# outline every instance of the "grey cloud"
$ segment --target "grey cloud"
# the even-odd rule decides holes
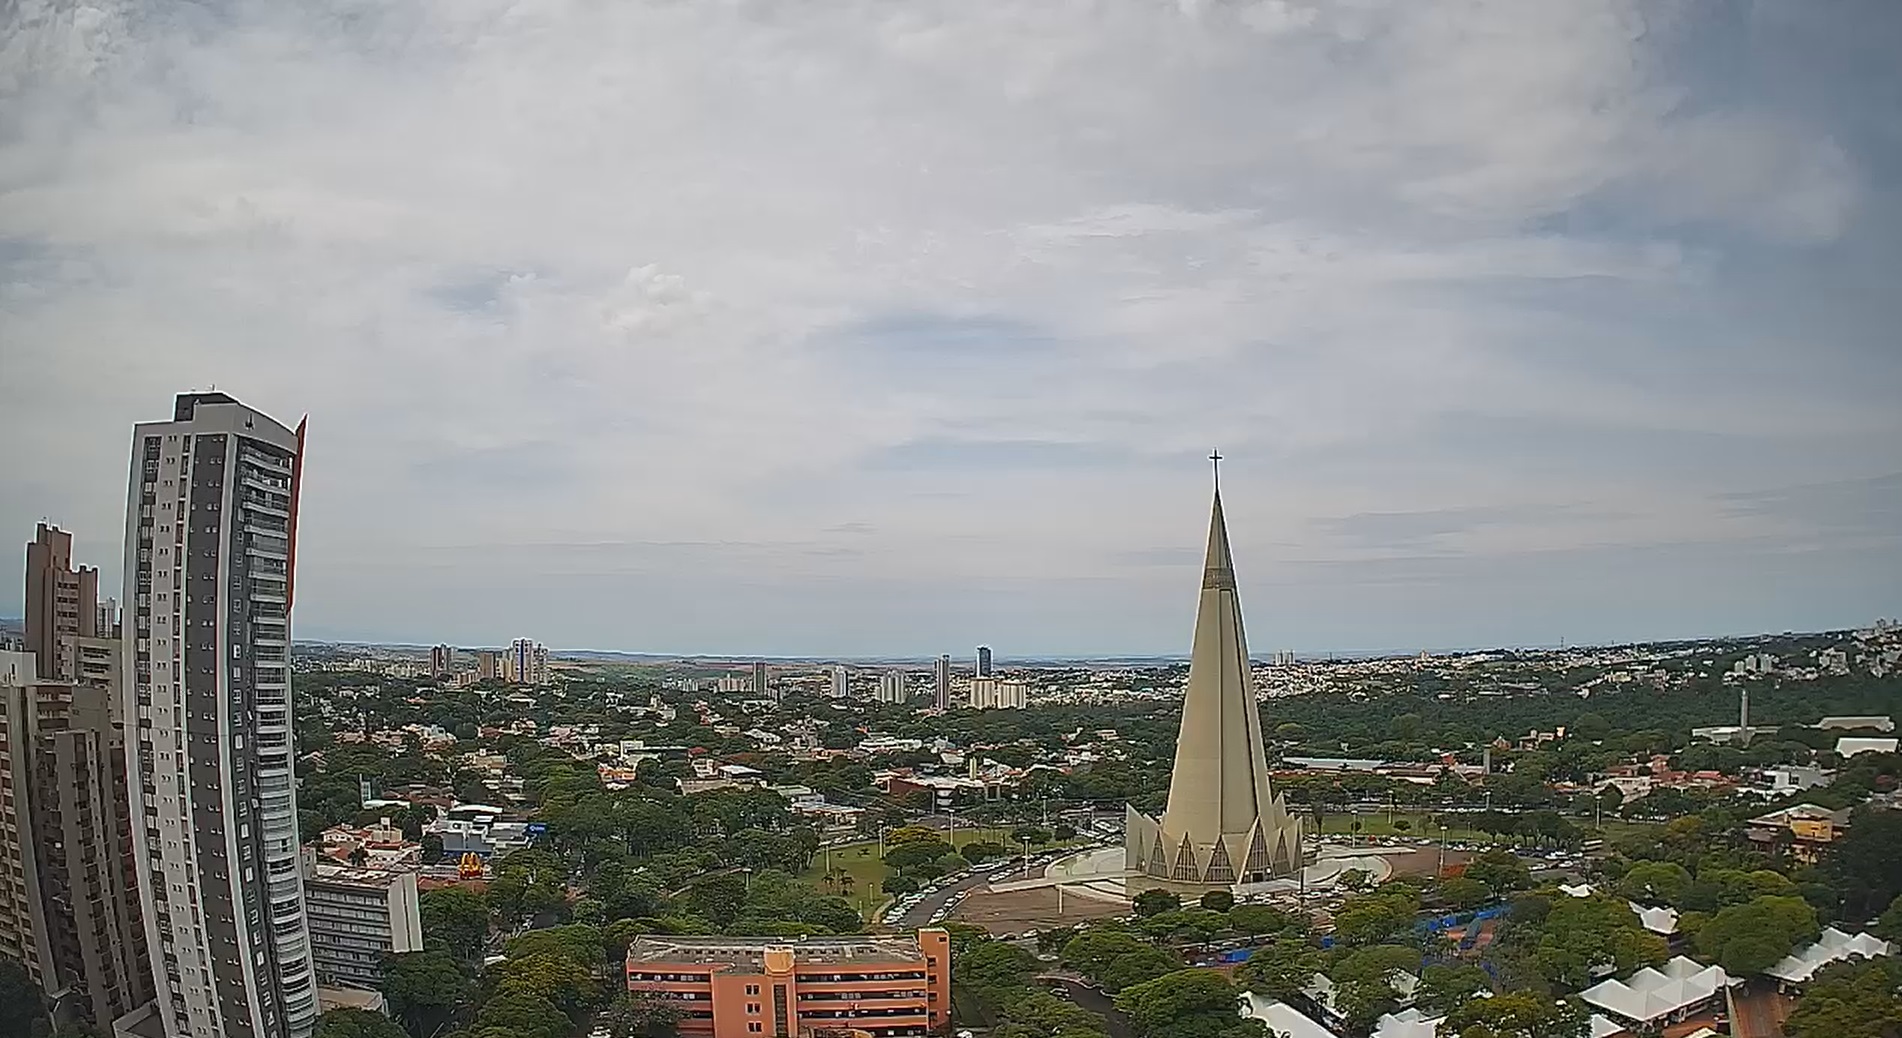
[[[1425,547],[1447,536],[1505,526],[1566,525],[1616,517],[1600,511],[1549,504],[1520,504],[1470,507],[1413,512],[1365,513],[1314,520],[1312,525],[1320,532],[1358,546],[1401,549]]]

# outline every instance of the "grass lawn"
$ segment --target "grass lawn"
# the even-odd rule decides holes
[[[828,867],[835,876],[841,869],[851,878],[850,893],[844,894],[868,921],[875,921],[890,898],[880,889],[887,872],[878,855],[878,841],[870,840],[822,849],[815,857],[811,866],[797,877],[829,893],[842,893],[837,883],[825,881]],[[961,828],[954,835],[948,830],[941,834],[958,849],[983,839],[1006,845],[1012,854],[1020,853],[1021,846],[1010,841],[1010,828]],[[1031,846],[1033,852],[1051,847],[1081,846],[1088,841],[1078,840]]]
[[[874,913],[889,897],[879,889],[887,871],[877,855],[876,840],[823,849],[814,857],[812,865],[798,877],[828,893],[841,893],[838,885],[825,879],[828,862],[834,874],[842,870],[851,878],[849,900],[868,919],[876,918]]]
[[[1353,835],[1355,822],[1360,823],[1359,836],[1389,836],[1438,839],[1440,820],[1437,816],[1424,813],[1394,811],[1390,823],[1388,813],[1384,811],[1378,813],[1353,815],[1330,812],[1323,816],[1322,835]],[[1458,815],[1448,815],[1445,820],[1448,827],[1446,838],[1453,841],[1491,839],[1487,835],[1463,826]],[[1301,815],[1304,825],[1312,825],[1312,816],[1305,813]]]
[[[1359,836],[1395,836],[1438,839],[1442,816],[1430,813],[1403,811],[1393,811],[1391,824],[1386,811],[1376,813],[1352,815],[1331,813],[1324,816],[1322,835],[1352,835],[1354,822],[1360,822]],[[1608,840],[1655,830],[1655,825],[1606,818],[1601,832],[1594,832],[1589,820],[1570,819],[1587,834],[1587,840],[1599,836]],[[1496,838],[1491,834],[1468,828],[1463,824],[1463,814],[1449,813],[1443,817],[1448,827],[1446,838],[1452,841],[1489,842]],[[1305,824],[1311,824],[1311,816],[1303,812],[1300,816]],[[1403,822],[1409,827],[1403,830],[1397,824]]]

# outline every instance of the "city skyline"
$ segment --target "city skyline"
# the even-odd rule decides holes
[[[1201,457],[1216,444],[1231,456],[1225,502],[1252,565],[1244,586],[1263,645],[1337,649],[1548,644],[1844,627],[1902,611],[1902,355],[1898,351],[1902,147],[1888,127],[1902,84],[1883,41],[1902,32],[1896,5],[1514,5],[1467,34],[1456,4],[1179,4],[1120,8],[843,6],[789,20],[753,8],[617,6],[526,19],[250,4],[227,17],[164,0],[21,27],[20,123],[0,191],[0,305],[9,377],[0,432],[17,445],[0,529],[59,523],[111,587],[123,430],[172,392],[215,384],[261,409],[321,427],[301,540],[300,637],[500,645],[530,629],[555,647],[797,655],[932,654],[997,638],[1013,656],[1168,652],[1184,640],[1179,583],[1194,567]],[[9,552],[0,581],[18,588],[22,559]]]

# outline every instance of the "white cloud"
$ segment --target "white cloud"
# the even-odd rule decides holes
[[[1458,449],[1385,464],[1393,444],[1429,439],[1450,414],[1518,415],[1675,435],[1809,438],[1821,476],[1874,476],[1870,444],[1897,429],[1882,406],[1738,375],[1802,362],[1794,347],[1752,345],[1725,306],[1734,259],[1830,248],[1880,196],[1840,134],[1685,71],[1704,29],[1687,7],[1641,3],[879,3],[241,2],[221,7],[123,1],[86,7],[23,3],[0,48],[0,251],[0,319],[6,326],[0,430],[23,446],[9,525],[54,512],[99,543],[116,524],[126,424],[164,412],[170,392],[214,382],[288,418],[314,416],[306,568],[372,561],[401,573],[430,544],[673,543],[762,545],[744,571],[815,580],[850,627],[856,581],[1059,578],[1068,572],[1124,580],[1130,638],[1171,614],[1108,558],[1196,538],[1198,457],[1215,440],[1257,460],[1257,540],[1283,558],[1322,557],[1336,548],[1302,538],[1310,518],[1455,507],[1614,500],[1630,542],[1676,534],[1712,493],[1778,483],[1710,480],[1633,455],[1630,473],[1498,466]],[[1076,444],[1066,463],[994,473],[878,466],[911,444]],[[601,644],[598,603],[550,619],[498,602],[487,628],[436,631],[421,594],[413,634],[489,638],[533,622],[569,625]],[[676,645],[770,639],[765,615],[698,633],[661,605],[636,605]],[[344,631],[368,591],[311,578],[303,623]],[[875,528],[858,563],[798,548],[849,522]],[[1712,358],[1708,375],[1645,373],[1645,351]],[[1483,529],[1466,542],[1475,553],[1552,546],[1549,527],[1530,543]],[[1374,481],[1345,487],[1329,467],[1344,457]],[[744,598],[745,579],[728,574],[704,593]],[[77,398],[89,403],[83,436],[69,419]]]

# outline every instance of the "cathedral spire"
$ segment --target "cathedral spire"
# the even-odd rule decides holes
[[[1171,859],[1162,878],[1180,882],[1228,884],[1290,871],[1299,863],[1299,822],[1287,815],[1283,802],[1272,794],[1232,558],[1219,489],[1218,467],[1178,742],[1166,811],[1159,821],[1143,818],[1132,832],[1129,859],[1133,867],[1153,876],[1156,846]],[[1209,458],[1219,467],[1219,451]]]

